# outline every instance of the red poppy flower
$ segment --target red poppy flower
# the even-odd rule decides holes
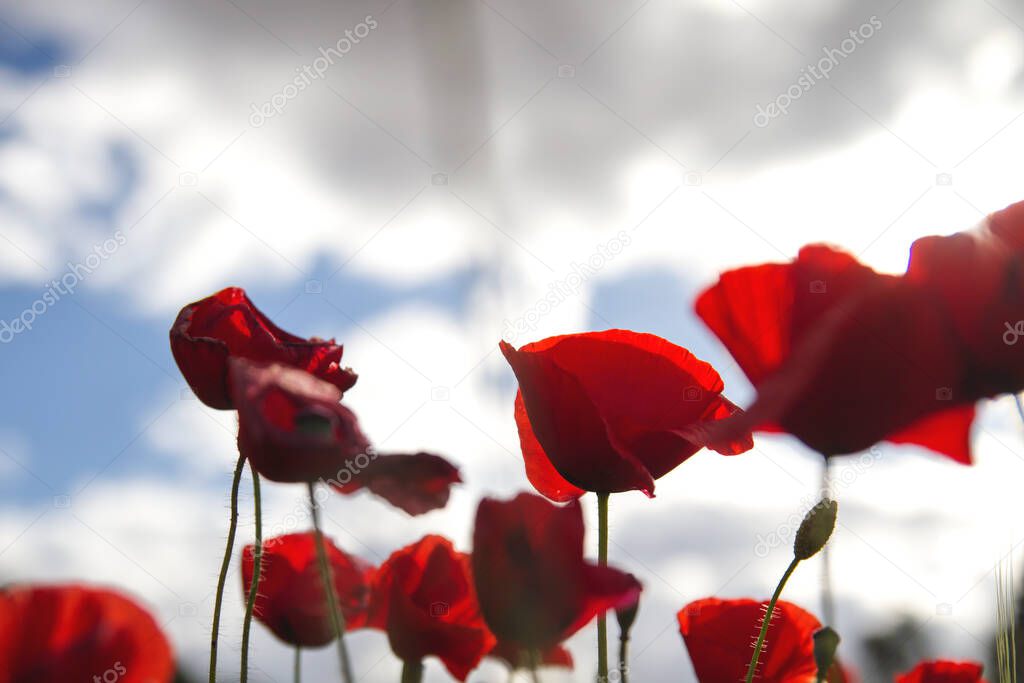
[[[977,229],[944,237],[930,236],[918,240],[912,245],[907,277],[936,291],[951,319],[952,332],[961,344],[968,368],[964,375],[965,383],[959,390],[966,396],[977,398],[1019,392],[1024,386],[1024,356],[1019,349],[1024,340],[1024,201],[993,214]]]
[[[897,675],[895,679],[896,683],[984,683],[982,676],[983,669],[982,665],[971,662],[958,662],[939,660],[940,661],[922,662],[909,672]]]
[[[0,683],[47,683],[58,681],[116,680],[120,683],[170,683],[174,673],[174,663],[169,643],[152,617],[132,600],[116,592],[76,585],[58,586],[13,586],[0,590]]]
[[[340,473],[341,479],[332,483],[335,489],[344,494],[352,494],[364,488],[413,516],[445,507],[448,501],[452,485],[462,482],[458,469],[444,458],[430,453],[421,452],[413,454],[385,454],[373,455],[366,466],[348,474]]]
[[[933,292],[903,278],[876,273],[843,252],[821,245],[805,247],[794,262],[749,267],[727,272],[696,300],[696,311],[729,350],[758,390],[758,399],[746,414],[734,420],[732,428],[739,432],[752,427],[790,432],[826,456],[862,451],[880,440],[921,445],[961,462],[970,462],[969,433],[975,407],[958,395],[963,376],[960,355]]]
[[[709,682],[745,680],[752,652],[751,643],[756,640],[762,624],[763,609],[766,603],[747,599],[723,600],[715,598],[706,598],[690,603],[678,613],[679,626],[698,680]],[[807,683],[815,679],[817,669],[814,657],[813,633],[822,627],[817,618],[791,602],[779,601],[776,605],[766,638],[768,645],[762,652],[759,660],[756,680],[762,683]]]
[[[451,542],[440,536],[428,535],[416,543],[395,552],[379,569],[374,584],[368,626],[386,631],[392,650],[404,662],[418,662],[428,656],[438,656],[455,679],[465,680],[469,673],[495,645],[495,638],[488,630],[480,614],[472,580],[469,557],[453,548]]]
[[[353,458],[368,458],[369,442],[360,430],[355,414],[340,403],[341,390],[329,383],[318,379],[307,372],[279,364],[261,365],[242,359],[231,358],[230,365],[233,398],[238,411],[239,425],[238,445],[240,451],[263,477],[280,482],[305,482],[339,477],[339,472],[354,470]]]
[[[312,532],[285,535],[264,541],[259,586],[253,614],[284,642],[300,647],[319,647],[334,641],[334,629],[327,605],[323,581],[319,569],[315,536]],[[373,569],[369,564],[340,550],[326,537],[325,545],[334,580],[335,592],[348,632],[366,625]],[[243,549],[242,558],[243,595],[248,595],[253,576],[254,546],[248,545]]]
[[[617,330],[552,337],[517,349],[502,341],[500,347],[520,382],[515,412],[528,477],[539,492],[556,501],[569,501],[587,491],[607,493],[637,489],[653,497],[654,482],[705,446],[726,454],[735,454],[753,447],[748,434],[725,442],[710,443],[706,425],[735,413],[739,409],[720,394],[724,386],[716,370],[687,351],[653,335]]]
[[[239,357],[266,363],[275,362],[305,370],[345,391],[353,386],[357,377],[350,369],[340,367],[343,349],[332,340],[303,339],[280,329],[252,304],[243,289],[231,286],[211,296],[188,305],[181,310],[170,331],[170,341],[172,353],[183,375],[197,397],[208,406],[219,409],[231,409],[233,404],[228,382],[228,357]]]
[[[517,645],[499,641],[486,656],[500,660],[511,669],[515,670],[529,668],[531,663],[526,652]],[[545,667],[555,667],[573,669],[574,663],[571,653],[564,646],[557,646],[541,652],[537,665]]]
[[[639,582],[631,575],[612,568],[595,565],[584,560],[584,523],[579,501],[575,500],[565,507],[557,506],[538,496],[525,493],[508,502],[485,498],[479,505],[474,529],[473,572],[482,613],[490,629],[505,646],[525,651],[549,651],[605,611],[635,604],[641,590]]]

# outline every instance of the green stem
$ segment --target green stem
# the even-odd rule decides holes
[[[607,566],[608,548],[608,510],[610,493],[597,493],[598,505],[598,531],[599,535],[598,546],[598,560],[600,566]],[[608,655],[607,632],[607,615],[603,612],[598,618],[598,683],[608,683]]]
[[[225,551],[223,558],[217,585],[214,608],[211,638],[209,673],[209,683],[216,683],[216,675],[219,629],[225,583],[232,555],[237,525],[238,511],[238,492],[245,461],[245,457],[240,454],[236,466],[232,482],[229,527]]]
[[[619,675],[620,683],[629,683],[629,678],[628,673],[629,669],[628,665],[629,649],[629,635],[623,632],[620,637],[619,654]]]
[[[835,606],[832,579],[831,544],[826,544],[822,551],[822,568],[821,597],[823,621],[825,625],[834,626],[835,622]],[[825,457],[822,474],[821,497],[831,499],[831,465],[832,459]]]
[[[315,498],[314,485],[311,481],[308,485],[311,514],[314,528],[317,552],[321,575],[324,585],[327,598],[327,603],[336,637],[339,657],[343,679],[344,683],[351,683],[355,680],[352,673],[349,655],[344,641],[345,625],[345,619],[339,607],[333,579],[333,574],[327,556],[325,544],[320,524],[318,505]]]
[[[254,558],[253,575],[247,599],[243,624],[242,639],[241,662],[240,683],[247,683],[248,669],[248,658],[251,624],[261,576],[263,550],[262,545],[262,522],[260,484],[260,477],[250,461],[250,467],[253,483],[255,526]]]
[[[754,677],[759,659],[771,620],[775,606],[786,583],[799,563],[799,559],[794,558],[786,570],[776,588],[768,604],[750,663],[748,669],[746,679],[746,683],[751,683]]]
[[[531,676],[532,683],[541,683],[539,672],[540,662],[540,653],[536,650],[530,650],[528,655],[530,664],[529,669]]]
[[[301,679],[301,648],[297,646],[295,647],[294,664],[293,669],[294,673],[293,678],[294,683],[300,683]]]
[[[422,662],[418,661],[403,661],[403,666],[401,676],[401,683],[421,683],[423,678],[424,668]]]

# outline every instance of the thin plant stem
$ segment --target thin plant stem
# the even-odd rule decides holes
[[[255,520],[255,531],[253,576],[248,594],[243,624],[241,658],[240,683],[247,683],[248,669],[248,659],[251,625],[255,603],[258,592],[261,577],[263,548],[262,543],[262,522],[260,484],[260,477],[250,461],[250,468],[253,481],[254,508]]]
[[[293,683],[301,683],[301,647],[297,646],[295,648],[293,670]]]
[[[541,683],[541,679],[539,674],[540,658],[539,652],[536,650],[529,650],[529,667],[532,683]]]
[[[629,679],[628,672],[629,668],[628,664],[629,650],[629,635],[624,632],[620,635],[619,654],[619,678],[621,683],[629,683]]]
[[[238,458],[233,477],[231,490],[230,519],[227,540],[217,585],[214,608],[211,638],[209,673],[209,683],[216,683],[216,674],[219,630],[225,584],[232,555],[237,526],[238,510],[238,494],[241,477],[245,462],[245,458],[240,454]]]
[[[746,679],[746,683],[752,683],[755,674],[759,658],[761,653],[774,610],[776,604],[786,583],[799,563],[800,559],[794,558],[786,570],[778,584],[769,602],[763,618],[761,627],[748,668]]]
[[[825,625],[835,626],[835,607],[832,580],[831,544],[827,544],[822,550],[822,568],[821,595],[822,613]],[[831,499],[832,495],[831,487],[831,458],[826,457],[823,464],[820,497]]]
[[[340,664],[344,683],[353,683],[354,679],[351,668],[351,663],[344,639],[345,627],[345,619],[339,607],[333,579],[333,573],[329,564],[319,518],[319,511],[315,496],[314,484],[310,481],[308,488],[312,519],[314,528],[317,554],[326,595],[327,603],[336,637]]]
[[[607,566],[608,552],[608,527],[609,493],[597,493],[598,507],[598,560],[600,566]],[[598,683],[608,683],[608,654],[607,631],[607,616],[603,612],[598,618]]]
[[[421,661],[409,661],[404,661],[401,676],[401,683],[421,683],[423,678],[424,668]]]

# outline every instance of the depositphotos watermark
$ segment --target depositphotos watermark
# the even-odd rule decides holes
[[[108,669],[99,675],[94,675],[92,678],[93,683],[115,683],[127,674],[127,669],[121,661],[116,661],[111,669]]]
[[[801,97],[823,79],[828,80],[832,71],[861,45],[883,27],[881,20],[872,14],[869,20],[856,29],[850,29],[848,38],[843,39],[838,48],[823,47],[824,56],[817,63],[801,68],[800,75],[795,82],[765,106],[759,105],[753,119],[755,126],[762,128],[768,126],[773,119],[787,114],[793,102]]]
[[[1024,320],[1021,320],[1012,325],[1008,320],[1004,323],[1006,331],[1003,334],[1003,342],[1009,346],[1015,345],[1024,335]]]
[[[317,49],[320,55],[310,63],[296,68],[297,76],[261,105],[251,103],[250,125],[255,128],[263,126],[267,120],[282,113],[289,102],[295,98],[315,81],[323,78],[330,67],[345,56],[380,24],[372,15],[367,15],[364,20],[350,29],[346,29],[343,36],[334,45]]]
[[[548,292],[515,320],[505,320],[503,324],[503,340],[513,343],[525,333],[536,329],[540,319],[547,315],[554,309],[570,297],[578,294],[585,283],[622,252],[633,242],[629,232],[620,231],[616,236],[597,246],[594,252],[581,264],[573,262],[570,272],[563,278],[548,283]]]
[[[16,317],[9,320],[0,320],[0,343],[8,344],[20,333],[31,330],[36,320],[44,314],[64,297],[72,295],[79,284],[115,253],[122,246],[127,243],[127,238],[123,232],[118,229],[113,236],[94,246],[92,252],[85,256],[80,263],[68,262],[64,274],[58,279],[52,280],[42,295]]]

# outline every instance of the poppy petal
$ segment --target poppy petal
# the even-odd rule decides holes
[[[725,600],[714,598],[706,598],[689,604],[678,613],[678,624],[699,681],[739,681],[745,678],[751,654],[751,643],[755,641],[762,624],[764,603],[747,599]],[[822,626],[814,616],[792,603],[779,600],[768,629],[767,642],[771,644],[762,653],[758,666],[757,680],[766,683],[804,683],[814,679],[817,669],[814,657],[813,633]]]
[[[343,392],[355,385],[357,377],[351,369],[340,366],[343,348],[332,340],[304,339],[279,328],[251,302],[242,288],[228,287],[210,296],[185,306],[180,312],[169,333],[172,353],[183,375],[198,398],[212,408],[229,409],[233,407],[229,384],[228,357],[238,357],[264,363],[278,362],[306,371],[332,384]]]
[[[449,498],[452,485],[462,482],[458,468],[440,456],[423,452],[412,454],[381,454],[372,456],[368,465],[354,474],[346,484],[334,483],[333,487],[344,495],[366,489],[412,516],[420,515],[446,506]]]
[[[719,438],[736,438],[748,429],[788,431],[827,456],[858,451],[890,437],[893,442],[918,444],[962,462],[970,459],[966,443],[970,397],[946,394],[961,386],[963,367],[946,322],[929,291],[901,278],[875,273],[844,252],[822,245],[805,247],[793,263],[756,266],[723,273],[718,283],[702,294],[696,304],[698,314],[721,339],[758,389],[758,398],[745,415],[712,426],[711,433]]]
[[[510,501],[483,499],[478,508],[474,530],[473,573],[482,612],[491,630],[506,646],[529,651],[545,651],[556,646],[605,611],[635,604],[642,589],[634,576],[616,569],[594,565],[583,559],[583,518],[579,500],[561,508],[533,494],[521,494]]]
[[[450,541],[440,536],[428,535],[416,543],[396,551],[378,569],[373,587],[368,626],[386,631],[393,651],[404,661],[419,661],[428,656],[437,656],[453,676],[464,681],[469,673],[494,646],[496,641],[485,625],[476,599],[468,556],[455,550]]]
[[[517,351],[503,341],[500,347],[519,380],[525,409],[533,431],[555,468],[573,485],[587,490],[609,492],[637,489],[649,496],[653,495],[654,483],[650,473],[633,455],[616,447],[601,416],[579,380],[542,354]]]
[[[264,540],[259,586],[254,611],[255,617],[284,642],[300,647],[319,647],[334,641],[334,627],[328,611],[323,581],[320,572],[314,533],[304,532]],[[325,538],[325,547],[332,572],[335,590],[348,632],[363,627],[366,621],[373,570],[371,565],[342,551],[329,539]],[[244,595],[248,595],[253,577],[254,563],[254,546],[248,545],[242,551],[242,586]]]
[[[982,665],[974,662],[957,662],[945,660],[938,660],[919,663],[913,670],[896,676],[895,683],[984,683],[982,676],[983,669]]]
[[[515,419],[517,426],[528,479],[538,492],[556,502],[567,502],[578,498],[586,492],[567,481],[552,464],[533,432],[522,397],[521,391],[517,391],[515,402]]]
[[[63,681],[84,680],[85,676],[114,677],[122,683],[171,683],[175,668],[170,645],[151,615],[130,599],[113,591],[76,585],[26,585],[5,587],[0,592],[0,681]]]
[[[233,399],[238,411],[239,425],[238,445],[240,450],[262,476],[277,482],[308,482],[320,479],[335,480],[350,469],[347,461],[366,453],[370,444],[360,428],[355,413],[339,403],[342,391],[304,371],[280,364],[264,365],[233,357],[230,361]]]

